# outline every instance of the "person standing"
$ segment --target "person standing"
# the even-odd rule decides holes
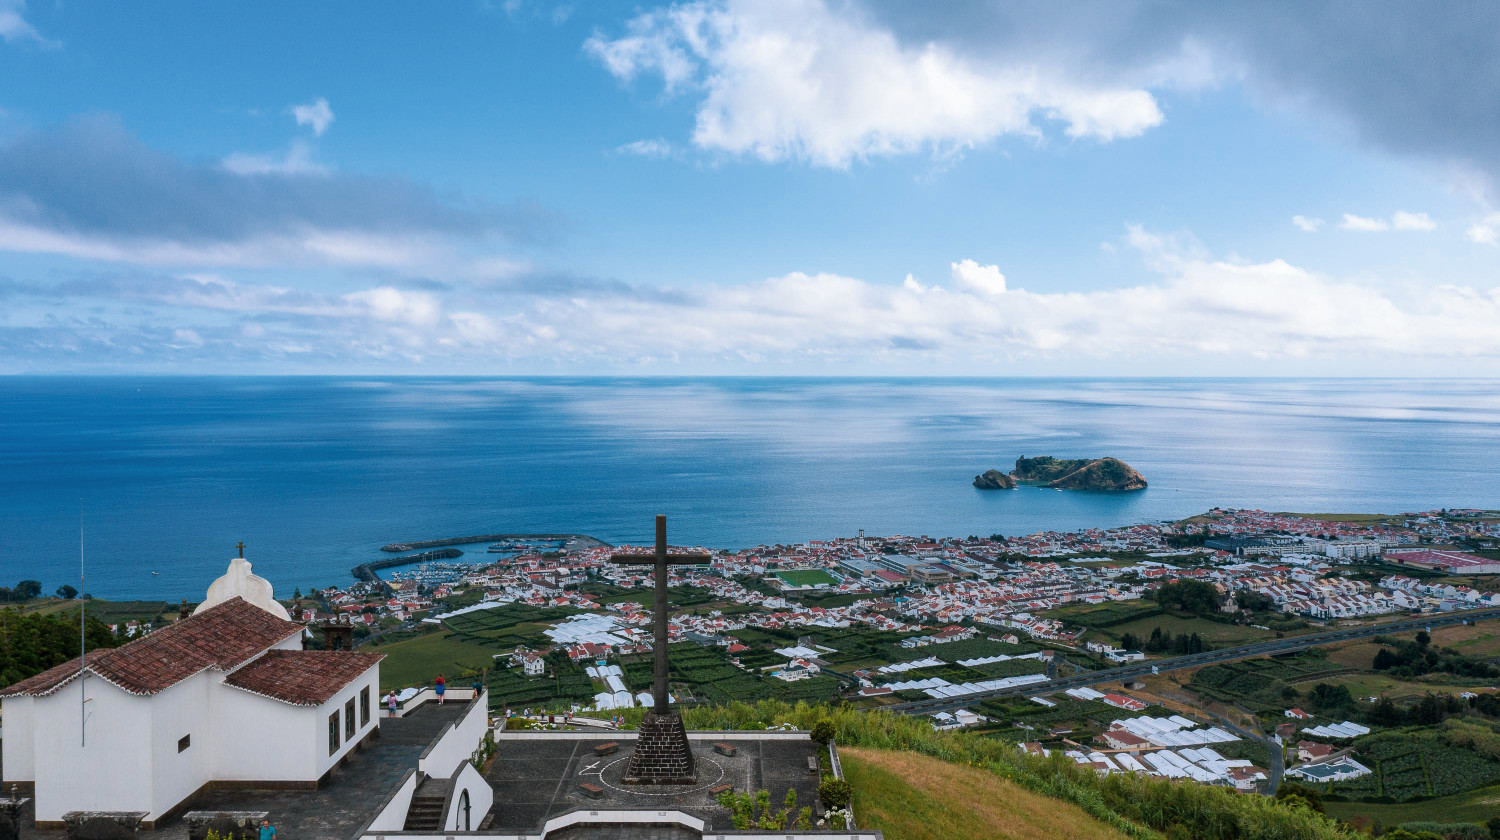
[[[391,690],[385,699],[386,705],[388,709],[388,716],[395,719],[398,701],[395,691]]]
[[[435,681],[435,689],[438,699],[439,705],[443,705],[446,686],[446,681],[443,675],[439,674]]]
[[[275,840],[276,834],[276,828],[270,823],[269,819],[263,819],[259,829],[259,840]]]

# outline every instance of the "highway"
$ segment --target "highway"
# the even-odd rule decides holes
[[[956,697],[907,702],[884,707],[889,710],[905,714],[930,714],[964,708],[984,699],[1007,696],[1044,694],[1148,675],[1183,669],[1257,656],[1293,652],[1349,640],[1448,626],[1500,618],[1500,607],[1487,608],[1407,618],[1273,640],[1166,659],[1133,663],[1040,683]]]

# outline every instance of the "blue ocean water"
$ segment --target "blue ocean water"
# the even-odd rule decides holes
[[[348,581],[348,570],[391,541],[507,531],[586,532],[612,543],[650,540],[653,514],[668,513],[673,542],[735,547],[867,533],[955,535],[1065,530],[1185,517],[1219,505],[1316,512],[1396,512],[1447,506],[1500,507],[1500,382],[1456,380],[993,380],[544,378],[0,378],[0,582],[37,577],[50,589],[78,578],[80,499],[91,593],[104,597],[198,598],[243,541],[254,566],[282,591]],[[1038,454],[1122,457],[1148,477],[1149,490],[1125,494],[1060,492],[1037,488],[984,492],[969,486],[975,473]]]

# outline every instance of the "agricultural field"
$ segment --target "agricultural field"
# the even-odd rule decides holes
[[[557,710],[569,708],[574,703],[589,704],[599,689],[580,666],[559,656],[558,661],[548,661],[548,674],[538,677],[526,677],[520,668],[501,668],[491,672],[486,683],[490,693],[490,707],[496,710],[525,708],[529,704]]]
[[[1044,616],[1057,619],[1093,630],[1112,627],[1145,618],[1164,615],[1164,611],[1154,603],[1136,601],[1111,603],[1100,606],[1067,606],[1043,612]]]
[[[1147,616],[1112,625],[1107,628],[1106,634],[1117,640],[1128,632],[1139,638],[1148,638],[1154,629],[1159,627],[1165,633],[1169,632],[1174,636],[1197,634],[1212,647],[1229,647],[1266,640],[1269,635],[1266,631],[1250,626],[1220,622],[1198,617],[1186,617],[1166,613],[1153,616]]]
[[[826,571],[813,569],[815,570],[797,570],[776,572],[775,576],[788,585],[793,587],[814,586],[834,586],[840,581]]]
[[[1401,803],[1384,803],[1324,800],[1325,812],[1342,820],[1351,821],[1362,818],[1379,821],[1381,825],[1390,826],[1412,821],[1453,822],[1471,822],[1480,823],[1500,813],[1500,785],[1492,785],[1454,795]]]
[[[1500,656],[1500,625],[1493,622],[1485,622],[1476,624],[1437,628],[1431,634],[1433,646],[1448,647],[1466,655],[1486,657]]]
[[[1400,803],[1424,798],[1449,796],[1500,783],[1500,763],[1485,757],[1472,750],[1455,747],[1445,742],[1440,734],[1428,729],[1406,729],[1378,732],[1355,740],[1354,746],[1360,761],[1373,770],[1372,774],[1358,779],[1318,786],[1332,795],[1348,799],[1378,799]]]
[[[90,599],[84,602],[87,615],[98,619],[106,624],[118,624],[132,620],[159,624],[165,620],[175,620],[178,615],[178,605],[162,601],[112,601],[100,599]],[[35,600],[21,605],[22,611],[44,614],[63,613],[77,613],[81,600],[75,599],[44,598]]]
[[[749,702],[762,699],[825,701],[836,697],[842,688],[837,677],[822,675],[790,683],[753,671],[742,670],[729,663],[727,653],[721,647],[703,647],[689,643],[672,645],[670,652],[671,680],[676,694],[703,702],[722,703],[737,700]],[[648,654],[622,657],[620,661],[626,684],[634,691],[650,690],[653,658]],[[777,656],[772,664],[785,660]]]
[[[1281,713],[1286,707],[1289,699],[1283,693],[1289,688],[1304,690],[1307,683],[1347,671],[1346,667],[1330,660],[1317,651],[1309,651],[1287,657],[1267,657],[1243,660],[1205,667],[1195,672],[1188,687],[1204,699],[1227,703],[1239,703],[1259,713]]]
[[[494,648],[494,652],[510,652],[518,646],[539,647],[550,645],[550,640],[541,633],[557,621],[580,611],[572,608],[540,608],[522,604],[509,604],[495,608],[466,613],[445,620],[444,626],[462,641],[476,645],[486,645]]]

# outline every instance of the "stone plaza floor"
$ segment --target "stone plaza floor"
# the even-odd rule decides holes
[[[509,833],[535,832],[548,819],[574,809],[674,809],[705,820],[710,831],[732,829],[730,812],[718,804],[710,789],[722,784],[731,784],[737,793],[767,790],[774,805],[783,802],[789,788],[796,791],[798,809],[808,805],[818,815],[817,792],[819,776],[807,770],[807,760],[823,748],[806,738],[756,737],[754,733],[736,732],[709,739],[692,739],[698,782],[691,785],[625,785],[621,781],[634,741],[602,735],[588,738],[531,736],[499,739],[496,756],[485,777],[495,792],[493,831]],[[597,757],[594,747],[613,741],[619,742],[619,751],[609,756]],[[712,749],[716,742],[735,746],[736,756],[721,756]],[[580,785],[586,782],[602,789],[597,799],[585,794]]]

